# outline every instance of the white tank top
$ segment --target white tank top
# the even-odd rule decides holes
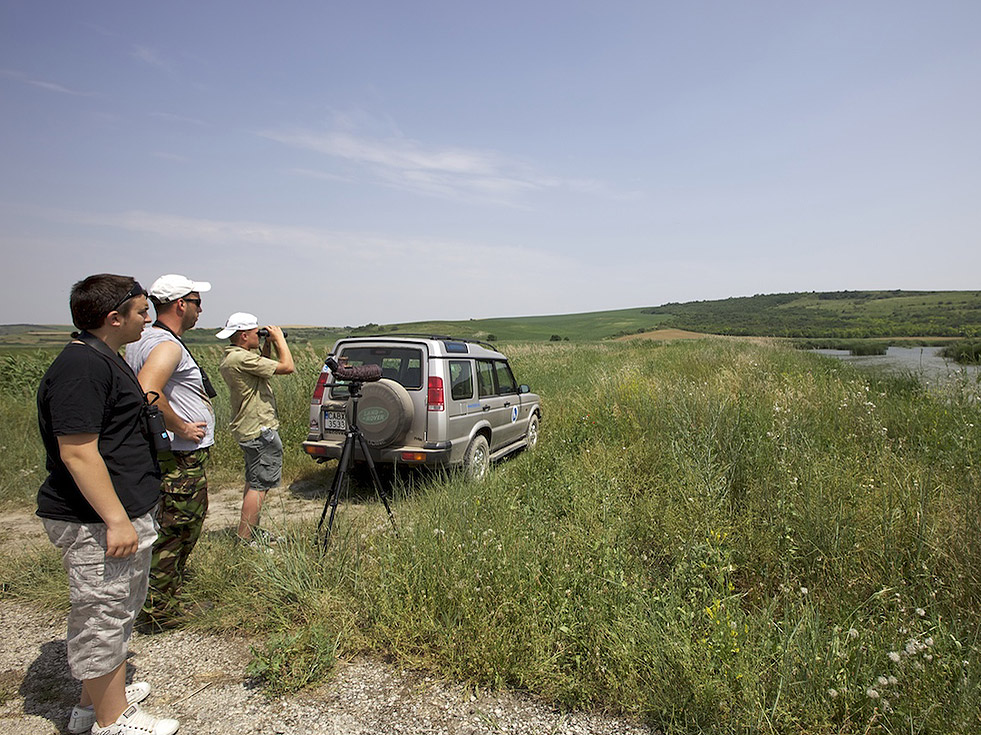
[[[162,342],[169,341],[176,343],[182,350],[181,358],[172,375],[164,387],[164,396],[178,416],[189,422],[206,422],[206,433],[202,440],[198,443],[175,436],[171,431],[172,449],[179,451],[191,451],[211,446],[214,442],[215,413],[211,401],[205,392],[200,370],[187,350],[175,336],[165,329],[150,326],[145,328],[139,341],[127,345],[125,353],[126,361],[137,375],[151,351]]]

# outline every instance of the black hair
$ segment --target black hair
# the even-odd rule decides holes
[[[133,307],[132,299],[126,297],[138,284],[134,277],[111,274],[95,274],[73,284],[70,297],[70,306],[73,322],[78,329],[91,330],[101,328],[110,312],[117,310],[126,317]]]

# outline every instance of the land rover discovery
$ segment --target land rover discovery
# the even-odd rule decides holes
[[[363,384],[358,405],[357,424],[365,438],[374,463],[464,467],[471,476],[482,479],[492,461],[522,449],[533,449],[537,442],[542,414],[539,396],[516,382],[507,358],[487,344],[478,341],[437,336],[401,335],[345,338],[337,341],[332,350],[337,360],[349,366],[376,365],[381,369],[381,379]],[[309,434],[302,446],[311,457],[321,462],[340,457],[353,410],[347,388],[325,364],[311,399]],[[364,460],[359,448],[353,457]]]

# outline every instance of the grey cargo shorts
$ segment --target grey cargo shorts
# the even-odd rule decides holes
[[[68,575],[70,603],[67,640],[68,662],[73,677],[79,680],[89,680],[110,673],[125,661],[135,618],[146,597],[152,546],[157,536],[155,517],[152,512],[132,520],[138,539],[138,550],[127,558],[106,557],[106,526],[102,523],[77,523],[47,519],[41,519],[52,543],[61,550],[63,563]]]

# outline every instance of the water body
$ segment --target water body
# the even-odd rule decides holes
[[[923,380],[932,382],[967,377],[973,382],[979,380],[979,365],[961,365],[940,355],[942,347],[904,347],[890,346],[885,355],[861,356],[853,356],[846,350],[819,349],[814,352],[835,357],[852,364],[897,374],[912,374],[918,376]]]

